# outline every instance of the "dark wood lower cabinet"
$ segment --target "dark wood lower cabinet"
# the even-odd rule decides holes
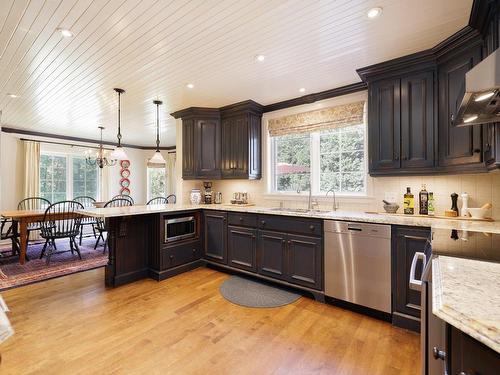
[[[204,255],[207,259],[224,264],[227,264],[227,248],[226,244],[227,238],[227,213],[218,211],[205,211],[204,216]]]
[[[286,263],[286,248],[287,250],[286,241],[287,235],[284,233],[259,230],[258,237],[258,271],[260,274],[283,280],[286,279],[285,269]]]
[[[316,289],[322,289],[323,260],[322,253],[322,242],[320,238],[304,236],[288,235],[287,243],[288,247],[288,254],[287,258],[288,262],[288,280],[293,283]]]
[[[257,244],[257,230],[249,228],[234,226],[228,226],[228,265],[250,271],[256,272],[257,270],[256,262]]]
[[[393,323],[399,326],[417,331],[420,329],[420,291],[411,289],[409,285],[409,278],[412,260],[416,252],[424,252],[425,247],[430,233],[430,229],[422,228],[393,227],[392,260],[392,284],[393,306]],[[419,279],[423,270],[423,262],[417,263],[416,276]]]
[[[202,253],[200,244],[198,240],[196,241],[187,243],[171,247],[167,247],[162,250],[161,257],[162,269],[167,269],[191,262],[201,259]]]
[[[450,374],[457,375],[494,375],[499,373],[500,369],[500,354],[452,326],[449,326],[449,347],[447,351],[449,363]]]

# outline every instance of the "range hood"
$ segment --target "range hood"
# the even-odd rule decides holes
[[[498,49],[491,54],[468,72],[466,74],[466,81],[465,94],[460,106],[456,119],[452,119],[456,126],[464,126],[477,125],[495,122],[500,122],[500,49]]]

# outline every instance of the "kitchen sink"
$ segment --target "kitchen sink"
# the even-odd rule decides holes
[[[311,210],[303,208],[290,208],[278,207],[277,207],[269,209],[272,211],[288,212],[295,213],[327,213],[332,211],[326,210],[321,210],[311,209]]]

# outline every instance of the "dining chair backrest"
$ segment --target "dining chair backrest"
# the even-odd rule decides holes
[[[150,199],[147,203],[147,205],[157,205],[168,204],[168,198],[164,197],[157,197]]]
[[[82,217],[78,215],[78,211],[84,209],[84,207],[81,203],[73,201],[63,201],[52,204],[46,209],[42,223],[41,230],[42,237],[58,238],[73,237],[79,234],[80,226]]]
[[[86,208],[90,208],[94,207],[93,203],[97,201],[92,197],[88,196],[79,196],[74,198],[73,197],[73,201],[80,203]]]
[[[133,205],[131,201],[127,199],[123,198],[114,198],[106,203],[104,206],[104,208],[111,207],[118,207],[131,206]]]
[[[110,200],[121,199],[126,199],[130,201],[131,205],[134,205],[134,201],[132,197],[128,195],[124,195],[120,194],[115,196]]]
[[[168,195],[166,199],[167,199],[167,203],[174,204],[176,203],[176,195],[174,194],[170,194],[172,195]]]
[[[18,210],[34,210],[45,209],[51,205],[50,201],[44,198],[40,197],[30,197],[22,200],[18,203]]]

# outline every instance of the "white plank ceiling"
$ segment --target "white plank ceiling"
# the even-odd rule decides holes
[[[333,88],[360,81],[355,69],[431,47],[467,24],[473,0],[204,0],[0,0],[0,108],[3,113],[1,124],[9,127],[98,139],[97,125],[106,125],[105,140],[115,140],[117,103],[113,87],[120,87],[128,91],[122,97],[122,122],[123,142],[141,145],[154,145],[155,129],[155,112],[152,100],[156,98],[163,100],[161,137],[163,146],[175,144],[175,121],[168,113],[190,106],[221,106],[248,99],[267,104],[303,95],[298,90],[302,87],[307,88],[305,94]],[[372,20],[366,17],[367,10],[375,6],[383,7],[383,16]],[[72,38],[63,38],[56,28],[70,29],[74,34]],[[263,63],[255,60],[256,54],[266,55]],[[186,83],[194,83],[194,89],[187,89]],[[20,96],[12,99],[8,93]]]

